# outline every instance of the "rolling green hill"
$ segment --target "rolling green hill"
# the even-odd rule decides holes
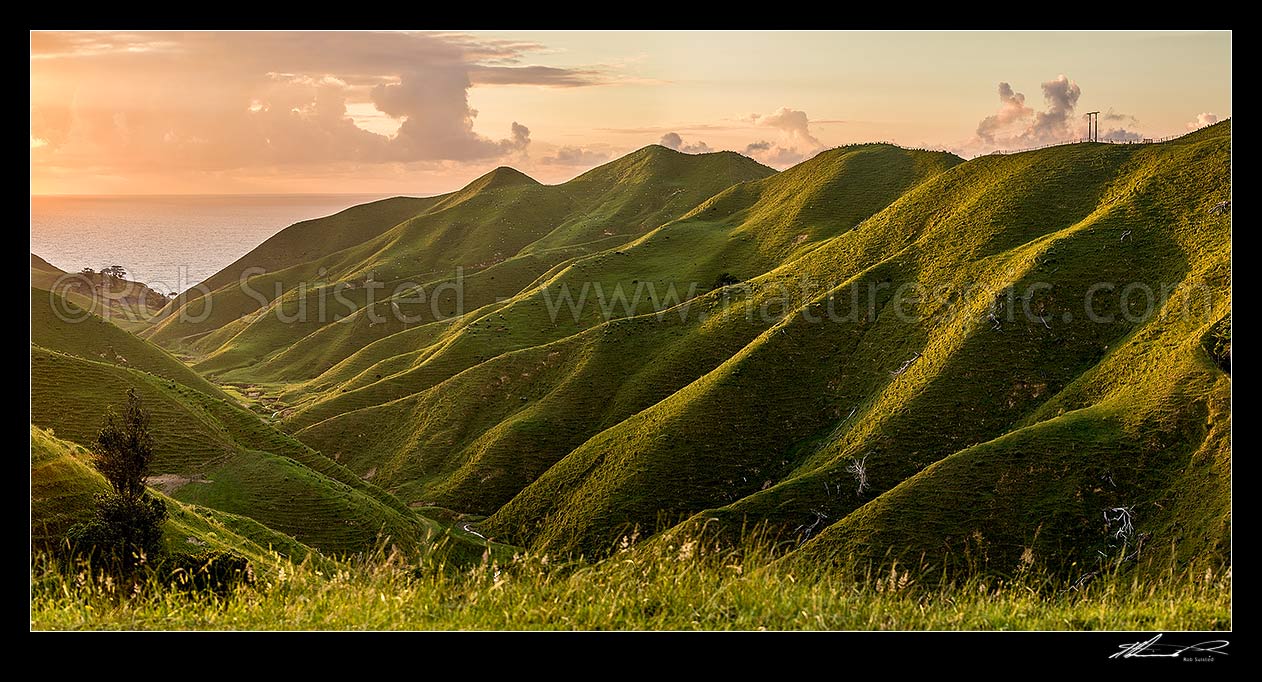
[[[406,284],[418,285],[433,296],[461,272],[465,310],[511,296],[561,262],[620,244],[686,211],[733,183],[765,177],[774,172],[743,156],[730,153],[692,156],[653,146],[557,186],[543,186],[513,169],[499,168],[454,193],[411,205],[418,212],[387,226],[402,214],[374,215],[376,235],[343,248],[340,240],[318,257],[298,263],[273,255],[283,244],[311,242],[302,235],[314,229],[302,223],[282,232],[238,263],[286,265],[246,279],[216,275],[207,284],[217,287],[209,300],[176,301],[166,320],[147,333],[151,340],[171,347],[185,347],[204,356],[197,368],[235,380],[257,380],[275,376],[311,378],[375,339],[454,314],[457,302],[449,294],[421,305],[408,304],[407,315],[416,321],[403,323],[379,312],[392,308],[387,299]],[[365,218],[353,224],[337,215],[324,219],[319,229],[344,234],[355,229],[369,235]],[[371,292],[377,305],[365,311]],[[304,318],[297,322],[281,322],[277,311],[287,319]],[[335,326],[334,320],[358,310]],[[224,272],[240,272],[236,264]]]
[[[60,543],[71,525],[89,519],[95,495],[108,491],[110,485],[89,463],[87,450],[80,446],[57,438],[53,432],[31,426],[31,532],[33,546],[44,547]],[[275,562],[274,552],[291,561],[301,562],[310,558],[319,563],[326,560],[292,538],[276,532],[248,518],[179,502],[155,491],[167,504],[168,518],[165,523],[164,538],[168,551],[175,554],[197,554],[209,549],[233,552],[250,559],[262,569]]]
[[[77,306],[74,302],[42,289],[31,288],[31,343],[44,349],[136,369],[195,389],[214,397],[223,398],[227,395],[218,387],[205,379],[166,351]]]
[[[99,420],[101,396],[142,385],[174,455],[162,462],[182,482],[174,498],[247,516],[318,548],[360,546],[362,526],[338,527],[338,519],[382,525],[422,543],[438,529],[411,510],[453,515],[492,540],[551,553],[603,555],[632,530],[663,537],[703,528],[730,537],[761,523],[785,542],[787,565],[838,570],[893,560],[934,570],[1010,573],[1033,560],[1064,572],[1085,571],[1099,561],[1173,550],[1181,560],[1228,556],[1230,533],[1230,120],[1161,144],[1078,144],[972,159],[875,143],[834,148],[779,174],[733,153],[686,155],[653,145],[553,187],[502,167],[445,196],[377,202],[288,228],[207,282],[209,292],[176,300],[144,337],[192,359],[192,370],[137,338],[108,333],[81,340],[45,315],[33,349],[33,398],[46,416],[68,399],[72,414],[57,414],[57,434],[83,443]],[[264,418],[236,404],[237,394]]]
[[[151,412],[156,454],[151,483],[177,500],[247,517],[322,551],[336,553],[371,549],[382,532],[404,549],[421,549],[440,531],[439,524],[418,515],[395,498],[336,463],[267,425],[263,418],[239,405],[236,400],[196,375],[165,352],[99,318],[83,314],[81,322],[69,322],[48,311],[51,293],[32,289],[31,404],[33,426],[55,429],[57,436],[82,445],[91,445],[108,407],[121,401],[128,388],[135,388]],[[59,309],[75,311],[74,304],[60,300]]]
[[[549,309],[550,291],[566,288],[579,297],[583,288],[644,293],[637,310],[613,308],[617,318],[652,309],[674,287],[681,303],[692,293],[710,296],[699,310],[724,294],[709,291],[717,274],[727,271],[757,273],[818,246],[821,240],[846,231],[896,198],[903,190],[959,161],[944,154],[922,154],[889,147],[865,146],[831,151],[780,175],[735,187],[622,249],[581,259],[502,305],[470,313],[423,352],[390,357],[391,338],[366,347],[352,359],[367,367],[357,376],[296,410],[282,422],[300,437],[330,451],[353,452],[363,467],[386,464],[381,475],[412,484],[397,491],[405,500],[439,493],[434,501],[489,513],[567,452],[604,427],[631,416],[712,369],[767,327],[760,319],[719,327],[698,317],[604,322],[605,310],[594,304],[577,320],[563,316],[553,322]],[[353,441],[374,423],[375,439],[362,447]],[[665,285],[658,291],[639,286],[640,279]],[[827,203],[835,207],[830,215],[814,207]],[[383,358],[370,366],[364,357]]]
[[[714,519],[736,528],[747,519],[768,521],[808,542],[799,552],[813,564],[901,558],[909,562],[954,563],[988,556],[998,570],[1012,570],[1026,551],[1064,566],[1107,550],[1115,529],[1101,520],[1106,510],[1129,509],[1135,526],[1131,547],[1142,537],[1151,548],[1176,546],[1181,554],[1226,553],[1229,524],[1228,378],[1205,353],[1201,338],[1229,309],[1230,217],[1212,209],[1230,197],[1229,123],[1162,145],[1076,145],[973,160],[924,183],[849,233],[788,265],[796,278],[804,272],[834,272],[814,296],[715,369],[659,403],[601,432],[574,450],[494,514],[483,529],[510,542],[599,554],[632,524]],[[810,324],[801,312],[824,313],[830,295],[845,301],[852,283],[875,295],[875,305],[852,321]],[[1121,291],[1134,283],[1171,294],[1150,316],[1123,315]],[[891,307],[892,293],[909,282],[940,293],[907,303],[918,315],[901,315]],[[1012,302],[1021,295],[1033,313],[992,323],[987,314]],[[1087,320],[1083,300],[1097,282],[1114,285],[1096,300],[1101,322]],[[864,461],[869,488],[861,493],[849,466]]]
[[[167,297],[142,283],[124,279],[108,278],[97,273],[78,273],[71,275],[54,266],[35,254],[31,253],[30,281],[32,287],[53,291],[83,309],[108,318],[117,325],[131,331],[142,331],[157,317],[168,303]]]

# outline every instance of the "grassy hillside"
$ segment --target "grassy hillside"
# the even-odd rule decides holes
[[[765,181],[741,184],[708,203],[727,202],[723,217],[684,217],[617,251],[581,260],[503,306],[473,313],[433,344],[435,350],[388,357],[390,339],[367,347],[354,357],[386,357],[323,397],[299,408],[283,422],[303,439],[327,450],[352,453],[351,467],[378,467],[383,480],[400,481],[399,496],[489,513],[593,434],[650,406],[719,364],[768,327],[771,321],[737,319],[719,327],[703,316],[725,293],[710,290],[715,274],[730,270],[757,272],[775,262],[811,250],[830,235],[839,234],[894,200],[902,190],[954,163],[948,155],[911,153],[887,146],[838,149]],[[576,322],[563,314],[555,324],[549,317],[549,291],[565,287],[577,294],[587,284],[612,292],[621,287],[634,299],[638,278],[667,283],[684,293],[701,278],[705,283],[691,316],[674,313],[603,322],[604,310],[593,303]],[[368,442],[357,441],[376,423],[401,424]],[[833,212],[803,210],[828,200]],[[697,254],[718,254],[718,264],[697,260]],[[639,308],[654,308],[648,288]],[[815,241],[797,239],[806,230],[815,231]],[[617,318],[639,310],[615,309]],[[704,243],[727,245],[726,254]],[[710,212],[705,204],[693,216]]]
[[[39,308],[49,299],[38,291],[32,297],[31,397],[32,425],[54,429],[60,438],[90,446],[109,406],[120,403],[128,388],[135,388],[151,412],[156,454],[151,483],[176,499],[251,518],[325,552],[361,551],[372,548],[382,532],[404,549],[416,549],[426,544],[439,530],[439,525],[414,513],[395,498],[327,458],[267,425],[262,418],[198,377],[181,374],[188,371],[159,349],[95,317],[71,324]]]
[[[109,484],[90,464],[88,451],[80,446],[57,438],[51,431],[31,426],[31,531],[33,547],[40,548],[60,543],[72,525],[90,518],[95,496],[109,490]],[[248,518],[179,502],[153,490],[166,503],[169,514],[163,530],[167,551],[176,554],[197,554],[210,549],[233,552],[251,559],[261,571],[276,563],[279,556],[300,563],[310,558],[318,565],[326,565],[327,561],[293,538],[276,532]]]
[[[278,233],[244,256],[203,282],[205,289],[213,291],[236,282],[243,271],[252,268],[261,268],[267,271],[276,271],[314,259],[322,255],[342,250],[369,240],[405,220],[422,212],[437,201],[439,197],[416,198],[406,197],[394,197],[351,207],[329,216],[300,222]]]
[[[908,188],[959,161],[950,155],[910,152],[886,145],[849,147],[829,152],[782,174],[733,187],[678,220],[661,227],[622,248],[593,254],[557,268],[511,299],[474,310],[454,322],[411,329],[364,348],[323,377],[285,395],[287,402],[306,402],[285,418],[286,428],[303,429],[325,419],[420,393],[483,361],[524,348],[536,347],[605,324],[609,317],[628,317],[665,307],[711,291],[719,274],[736,272],[748,278],[817,247],[822,240],[844,232],[887,205]],[[657,341],[645,339],[641,347],[610,350],[644,358],[655,352]],[[675,389],[709,368],[703,365],[689,375],[673,379]],[[566,303],[588,301],[576,315]],[[325,430],[340,430],[335,422]]]
[[[416,507],[446,514],[491,539],[543,553],[603,556],[634,529],[663,543],[704,526],[733,541],[752,523],[783,539],[785,571],[826,568],[836,574],[892,561],[933,571],[1015,574],[1034,562],[1057,574],[1090,572],[1101,560],[1128,562],[1172,548],[1179,563],[1228,561],[1230,531],[1230,121],[1163,144],[1078,144],[972,159],[874,144],[834,148],[779,174],[731,153],[691,156],[651,146],[554,187],[501,168],[446,196],[364,207],[362,212],[295,225],[214,279],[212,314],[190,323],[197,301],[180,301],[147,338],[193,357],[196,372],[235,385],[268,421],[205,391],[150,391],[176,415],[213,414],[184,450],[206,449],[176,466],[219,485],[184,484],[175,497],[229,511],[248,490],[255,517],[280,531],[353,512],[378,523]],[[74,360],[73,372],[105,385],[144,374],[101,361],[101,343],[38,349],[38,367]],[[308,471],[344,484],[391,511],[340,499],[291,515],[292,480],[327,491]],[[249,262],[269,269],[242,284],[237,274]],[[342,315],[318,314],[321,305],[348,304]],[[291,472],[274,460],[278,454],[302,465]]]
[[[387,533],[404,548],[418,548],[436,528],[385,494],[317,453],[263,424],[257,416],[225,399],[209,397],[198,391],[135,370],[54,352],[32,345],[32,423],[51,429],[77,443],[90,444],[110,403],[118,404],[128,388],[135,388],[152,412],[157,454],[154,469],[163,489],[176,499],[248,516],[326,552],[360,551],[373,546],[379,532]]]
[[[96,273],[77,273],[71,276],[33,253],[31,255],[30,282],[32,287],[54,291],[80,308],[107,318],[120,327],[133,331],[143,330],[158,316],[169,300],[164,294],[150,289],[146,284],[124,279],[108,278]]]
[[[205,379],[169,353],[77,305],[73,300],[43,289],[31,288],[31,343],[49,350],[140,370],[219,398],[227,397],[218,387]]]
[[[627,237],[643,234],[684,214],[716,194],[741,183],[771,176],[775,172],[747,157],[731,152],[695,155],[681,153],[659,145],[651,145],[586,172],[560,186],[581,208],[550,233],[525,249],[526,253],[536,253],[574,245],[601,241],[613,237]]]
[[[57,268],[35,254],[30,253],[30,269],[37,272],[50,273],[54,275],[59,275],[65,272]]]
[[[1229,198],[1229,123],[1171,144],[1142,146],[1078,145],[969,161],[920,185],[849,233],[754,281],[757,286],[810,272],[820,277],[819,292],[714,370],[654,405],[604,430],[571,452],[482,525],[489,535],[542,548],[602,553],[633,524],[650,529],[694,515],[738,527],[748,519],[767,520],[807,541],[802,555],[841,562],[885,559],[890,552],[934,564],[963,560],[968,542],[984,544],[997,570],[1010,570],[1025,552],[1081,563],[1108,544],[1114,529],[1101,522],[1105,509],[1130,508],[1136,523],[1131,551],[1142,536],[1151,547],[1179,546],[1182,555],[1225,554],[1229,519],[1228,379],[1206,354],[1200,339],[1229,309],[1230,216],[1210,209]],[[1120,290],[1132,283],[1177,292],[1148,317],[1122,315]],[[825,314],[829,301],[848,303],[852,283],[876,304],[852,320],[812,324],[803,313]],[[1089,321],[1083,307],[1087,291],[1098,282],[1117,284],[1095,307],[1108,322]],[[891,295],[910,282],[928,292],[905,304],[918,315],[899,315]],[[990,311],[1024,303],[1027,298],[1032,314],[988,320]],[[860,495],[849,465],[864,460],[869,487]],[[756,286],[746,308],[759,302]]]
[[[200,370],[251,381],[277,376],[310,378],[371,342],[392,333],[452,315],[457,303],[441,286],[463,273],[465,310],[514,295],[552,267],[573,257],[612,247],[685,212],[733,183],[765,177],[773,171],[737,154],[688,155],[652,147],[592,171],[564,185],[544,186],[512,169],[499,168],[455,193],[433,198],[413,215],[369,238],[337,251],[340,241],[316,257],[299,263],[268,256],[281,246],[265,244],[259,257],[247,256],[241,262],[270,261],[283,267],[249,279],[245,285],[218,275],[209,282],[218,285],[204,320],[187,322],[207,310],[205,301],[184,301],[184,321],[175,315],[153,330],[151,340],[171,347],[185,347],[206,356],[198,365]],[[412,322],[397,322],[387,299],[405,284],[421,286],[427,294],[440,296],[419,306],[400,300]],[[294,318],[309,310],[303,322],[282,322],[275,313]],[[361,310],[335,326],[334,314]],[[377,305],[366,311],[370,288]],[[332,216],[327,229],[344,230]],[[281,358],[268,357],[283,350]],[[320,316],[322,306],[331,313]]]

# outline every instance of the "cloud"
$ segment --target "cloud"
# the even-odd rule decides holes
[[[1000,107],[996,113],[986,117],[977,125],[976,136],[984,142],[991,143],[1000,132],[1010,127],[1015,123],[1024,121],[1033,116],[1033,110],[1025,105],[1025,95],[1014,91],[1008,82],[999,82],[998,89]]]
[[[1116,112],[1111,108],[1106,112],[1101,115],[1101,119],[1106,122],[1116,121],[1121,123],[1134,125],[1138,124],[1138,120],[1135,116]]]
[[[503,66],[483,66],[470,69],[470,76],[473,83],[478,84],[507,85],[535,85],[564,88],[600,85],[611,82],[605,73],[592,69],[570,69],[542,66],[507,67]]]
[[[1137,142],[1143,139],[1143,134],[1136,132],[1127,130],[1122,128],[1110,129],[1103,133],[1099,134],[1098,139],[1102,141],[1113,142]]]
[[[583,149],[575,146],[562,146],[554,156],[541,157],[540,162],[545,165],[570,166],[593,166],[608,160],[610,153]]]
[[[395,136],[380,143],[382,160],[412,161],[417,160],[447,160],[466,161],[497,157],[525,149],[529,142],[529,129],[515,122],[511,126],[511,137],[495,141],[473,133],[473,122],[476,112],[469,107],[467,97],[470,81],[467,73],[457,69],[421,67],[402,74],[398,83],[378,85],[371,90],[371,100],[378,110],[403,122]]]
[[[1040,84],[1048,110],[1036,113],[1033,129],[1034,134],[1044,137],[1069,134],[1068,123],[1073,114],[1081,94],[1081,88],[1062,74],[1055,79]]]
[[[1186,124],[1187,129],[1191,131],[1199,129],[1216,123],[1219,119],[1218,115],[1210,112],[1204,112],[1197,115],[1195,119]]]
[[[794,148],[787,148],[776,145],[769,141],[762,140],[748,144],[742,153],[767,165],[781,167],[786,167],[800,162],[806,158],[806,154],[798,151]]]
[[[983,118],[976,128],[976,138],[982,145],[1013,146],[1032,146],[1067,140],[1073,136],[1070,125],[1081,91],[1080,87],[1063,75],[1041,84],[1046,110],[1037,111],[1026,105],[1025,94],[1015,91],[1008,82],[1000,82],[998,86],[1000,105],[996,113]]]
[[[770,128],[778,131],[778,141],[760,140],[747,145],[742,153],[767,165],[782,168],[798,163],[817,154],[826,147],[810,132],[809,127],[811,122],[804,111],[782,107],[776,111],[766,115],[752,114],[745,118],[756,126]]]
[[[512,148],[519,149],[523,149],[530,143],[530,132],[529,128],[514,121],[512,121],[511,128],[512,137],[511,144]]]
[[[777,129],[788,139],[789,146],[796,147],[800,146],[804,149],[817,149],[823,145],[809,131],[809,119],[804,111],[790,109],[786,107],[782,107],[771,114],[764,115],[752,114],[749,119],[757,125]]]
[[[710,146],[703,141],[698,142],[694,144],[684,144],[682,137],[678,134],[674,132],[665,133],[660,139],[658,144],[684,153],[693,154],[698,154],[709,153],[714,151]]]
[[[521,153],[530,145],[528,122],[516,123],[496,135],[474,130],[478,112],[469,105],[468,91],[477,84],[515,85],[573,88],[612,82],[613,76],[602,69],[537,66],[522,62],[541,46],[529,42],[421,32],[188,32],[109,33],[37,32],[31,34],[32,83],[55,82],[58,87],[32,87],[30,136],[46,143],[32,149],[33,163],[64,168],[89,167],[110,172],[192,170],[215,172],[228,169],[326,163],[440,163],[486,161]]]
[[[808,154],[800,152],[793,148],[775,147],[766,153],[756,158],[767,165],[775,167],[782,168],[796,164],[808,158]],[[814,152],[809,155],[814,157]]]
[[[1062,74],[1041,84],[1045,110],[1038,111],[1027,105],[1025,95],[1014,90],[1008,82],[998,84],[999,108],[981,120],[972,139],[952,151],[963,154],[985,153],[997,149],[1015,149],[1067,142],[1084,136],[1085,124],[1081,122],[1085,116],[1075,115],[1082,92],[1078,85]],[[1143,133],[1132,129],[1140,123],[1135,116],[1110,109],[1099,116],[1102,122],[1123,124],[1110,128],[1098,136],[1102,141],[1121,142],[1141,141],[1144,137]]]

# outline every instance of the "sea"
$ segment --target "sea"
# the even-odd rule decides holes
[[[115,264],[124,266],[130,278],[163,293],[184,291],[221,270],[276,233],[297,222],[330,215],[348,207],[383,198],[388,195],[341,194],[288,194],[282,195],[42,196],[31,196],[31,251],[62,270],[75,273],[86,267],[97,269]]]

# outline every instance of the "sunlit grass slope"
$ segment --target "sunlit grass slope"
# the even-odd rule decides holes
[[[957,584],[899,569],[860,575],[820,575],[774,564],[774,553],[745,545],[734,551],[706,550],[693,541],[638,551],[631,548],[593,565],[573,565],[532,552],[455,572],[433,564],[417,567],[386,560],[352,562],[334,569],[290,564],[250,586],[238,586],[226,595],[190,594],[153,586],[130,598],[119,599],[108,582],[47,562],[36,563],[32,577],[31,629],[224,630],[1081,630],[1229,630],[1232,626],[1231,571],[1165,569],[1146,576],[1109,573],[1078,587],[1033,567],[1011,580],[979,575]]]
[[[65,533],[73,524],[89,519],[96,495],[108,491],[109,484],[90,464],[88,451],[81,446],[57,438],[51,431],[31,426],[31,538],[34,547],[41,549],[54,547],[64,541]],[[167,551],[176,554],[198,554],[211,550],[232,552],[250,559],[259,565],[260,570],[276,562],[274,552],[295,562],[320,558],[307,547],[290,537],[274,531],[248,518],[176,501],[154,490],[167,504],[168,517],[164,529],[164,539]]]
[[[496,356],[486,349],[503,337],[504,326],[528,339],[533,330],[544,341],[574,333],[572,321],[550,324],[542,291],[531,296],[467,325],[449,344],[419,358],[418,366],[393,377],[386,367],[399,362],[393,357],[359,375],[344,392],[300,410],[286,423],[301,426],[314,415],[336,415],[298,432],[299,437],[353,455],[362,467],[382,465],[381,477],[407,482],[397,494],[485,512],[496,508],[571,449],[596,432],[647,407],[718,365],[768,327],[768,322],[736,316],[719,325],[698,315],[632,318],[601,325],[598,308],[579,323],[595,327],[562,340]],[[783,174],[738,188],[752,197],[754,209],[732,210],[737,216],[712,231],[726,241],[757,224],[760,241],[741,239],[731,252],[743,255],[763,249],[780,237],[792,254],[797,233],[816,224],[823,235],[845,231],[898,196],[902,189],[953,164],[945,155],[920,156],[887,146],[869,146],[833,151]],[[666,226],[617,254],[593,257],[560,274],[548,287],[568,286],[577,292],[590,275],[610,291],[621,285],[634,291],[633,273],[654,273],[653,268],[686,268],[693,249],[667,250],[672,238],[708,228],[687,219]],[[802,215],[801,207],[828,200],[840,209],[829,219]],[[707,275],[706,297],[694,305],[696,314],[715,306],[723,292],[711,292]],[[368,440],[363,436],[373,423],[391,425]],[[674,283],[685,278],[666,271],[660,281]],[[400,398],[373,408],[362,406],[365,399],[379,401]],[[696,272],[732,267],[733,259]],[[379,353],[382,341],[358,354]],[[378,382],[365,376],[369,371],[386,376]],[[916,174],[918,163],[929,169]]]
[[[165,292],[158,292],[141,283],[125,279],[119,280],[108,279],[96,274],[90,275],[76,273],[71,275],[54,266],[35,254],[31,252],[30,285],[35,288],[55,291],[78,307],[108,318],[122,328],[137,332],[146,329],[168,302]]]
[[[48,303],[46,291],[32,295],[31,399],[32,425],[54,429],[58,437],[90,447],[110,405],[121,405],[128,388],[135,388],[151,412],[156,454],[151,484],[179,500],[245,516],[326,552],[360,551],[372,548],[381,533],[409,550],[422,546],[437,530],[438,524],[417,515],[392,496],[324,456],[264,423],[261,418],[201,379],[182,375],[188,371],[159,349],[91,315],[80,323],[68,323],[39,309]]]
[[[704,526],[734,535],[752,522],[792,538],[785,566],[847,567],[893,560],[928,568],[1012,572],[1034,560],[1054,571],[1087,571],[1100,559],[1173,549],[1177,557],[1227,559],[1230,528],[1230,121],[1158,145],[1079,144],[970,160],[879,144],[838,147],[777,175],[736,154],[688,156],[652,146],[552,188],[500,168],[462,190],[409,207],[418,212],[361,240],[274,264],[280,268],[249,281],[259,291],[281,283],[282,296],[260,308],[233,280],[212,294],[225,311],[187,327],[172,314],[149,338],[197,356],[195,369],[222,381],[257,384],[275,410],[275,426],[404,502],[490,516],[474,528],[497,540],[547,553],[605,554],[624,534]],[[283,320],[336,290],[360,307],[344,319]],[[425,285],[425,303],[399,297],[364,308],[370,283]],[[456,308],[454,266],[463,267],[463,315]],[[303,280],[319,284],[306,292],[284,287]],[[573,316],[569,304],[585,295],[587,303]],[[1118,510],[1132,523],[1120,536]]]
[[[896,199],[902,192],[959,161],[946,154],[910,152],[885,145],[864,145],[827,152],[782,174],[729,188],[681,219],[667,224],[624,247],[584,257],[556,270],[510,300],[476,309],[455,322],[416,328],[364,347],[347,361],[288,398],[307,401],[286,418],[287,428],[303,428],[329,417],[417,394],[487,359],[560,339],[603,324],[608,317],[620,318],[655,310],[710,292],[717,277],[725,272],[751,278],[818,246],[822,240],[843,233]],[[610,348],[611,352],[631,351],[641,360],[652,355],[658,342],[644,337],[642,348]],[[580,315],[574,318],[560,297],[589,298]],[[694,379],[704,364],[683,380]],[[747,329],[743,340],[753,338]]]
[[[198,367],[221,374],[236,369],[240,379],[255,379],[280,370],[288,376],[321,371],[371,341],[399,329],[377,325],[361,313],[331,332],[339,343],[320,340],[263,366],[256,363],[331,324],[331,315],[297,324],[281,323],[259,304],[271,300],[267,307],[296,314],[301,305],[316,311],[320,297],[331,300],[335,292],[359,309],[367,304],[370,286],[383,286],[374,297],[380,307],[389,305],[381,295],[408,281],[431,290],[456,276],[457,266],[466,278],[466,308],[513,295],[557,263],[621,243],[687,211],[731,184],[764,177],[774,172],[745,157],[730,153],[691,156],[652,146],[558,186],[544,186],[513,169],[499,168],[455,193],[425,200],[415,213],[377,231],[359,230],[363,237],[353,242],[337,241],[311,258],[284,258],[272,255],[301,240],[305,255],[311,247],[305,236],[284,237],[285,233],[305,234],[304,223],[288,229],[259,248],[259,256],[245,256],[240,263],[270,263],[267,273],[240,283],[241,268],[235,265],[208,282],[216,289],[208,316],[189,323],[204,310],[205,301],[185,301],[184,315],[174,315],[153,331],[151,339],[167,345],[186,346],[207,356]],[[428,305],[407,310],[420,324],[433,318]],[[334,215],[321,224],[321,229],[348,232]],[[449,316],[456,303],[448,296],[437,304],[441,315]],[[374,226],[400,216],[373,214]],[[299,282],[307,282],[307,292],[299,290]]]
[[[61,297],[57,293],[31,287],[31,343],[45,349],[132,368],[194,388],[214,397],[226,397],[222,391],[169,353],[98,316],[91,314],[70,299]]]
[[[1176,546],[1182,555],[1225,554],[1229,521],[1228,378],[1205,353],[1201,337],[1229,311],[1230,215],[1212,209],[1230,197],[1229,123],[1165,145],[1074,145],[1018,155],[975,159],[920,185],[861,226],[781,268],[794,278],[811,271],[823,277],[819,293],[715,369],[655,405],[601,432],[574,450],[497,512],[483,528],[509,542],[599,554],[632,524],[650,528],[693,515],[739,526],[748,519],[766,520],[802,534],[804,556],[843,563],[899,556],[932,563],[960,561],[969,542],[986,546],[997,570],[1011,570],[1027,550],[1066,564],[1083,563],[1110,544],[1105,509],[1131,508],[1137,525],[1131,548],[1142,538],[1151,548]],[[829,295],[848,296],[851,281],[876,294],[876,309],[849,322],[814,324],[799,313],[805,308],[823,314]],[[919,314],[911,318],[888,307],[892,293],[911,281],[945,294],[907,303]],[[1135,281],[1171,297],[1140,318],[1143,296],[1130,300],[1132,316],[1123,315],[1121,290]],[[992,306],[1028,303],[1033,313],[996,326],[987,318]],[[1111,294],[1096,291],[1095,309],[1107,322],[1087,321],[1083,301],[1094,284],[1116,283]],[[870,487],[859,495],[850,464],[863,459]]]

